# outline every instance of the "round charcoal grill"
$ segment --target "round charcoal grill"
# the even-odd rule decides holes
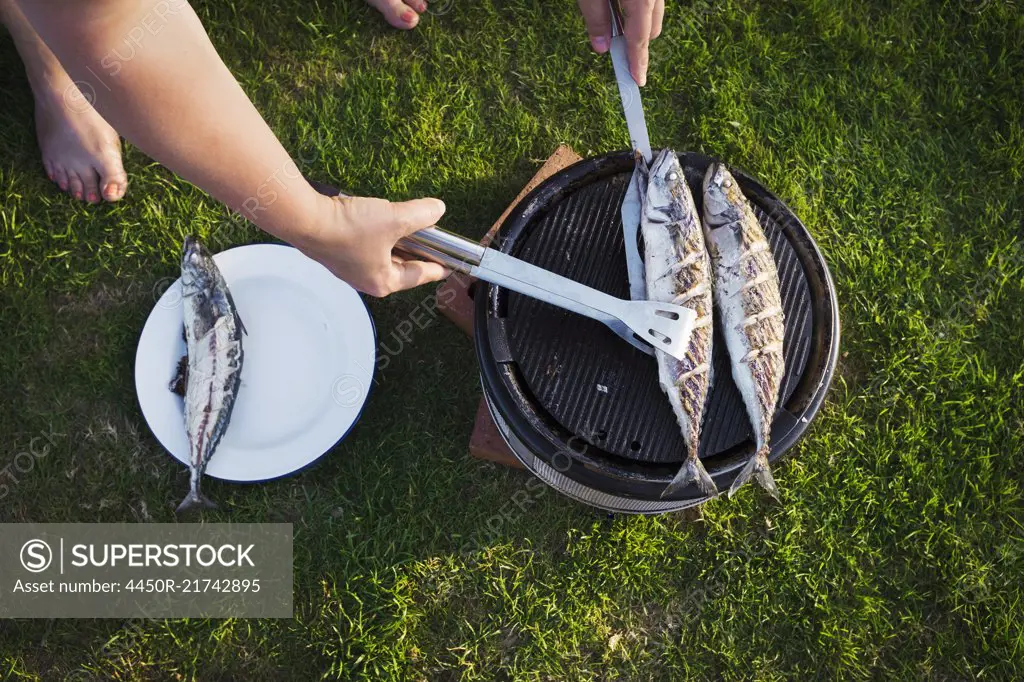
[[[656,513],[679,510],[704,500],[695,487],[663,499],[660,494],[677,471],[687,452],[676,419],[659,385],[655,361],[624,342],[600,323],[480,281],[476,290],[475,338],[484,396],[500,432],[523,465],[566,496],[615,512]],[[497,249],[615,296],[628,299],[628,283],[619,210],[633,169],[632,153],[622,152],[584,160],[554,175],[525,197],[502,224]],[[803,224],[784,204],[751,177],[733,169],[770,242],[779,273],[786,328],[784,347],[786,370],[772,432],[771,460],[776,459],[797,441],[816,414],[830,385],[838,353],[839,324],[834,286],[823,258]],[[721,492],[727,489],[753,450],[752,429],[730,371],[717,319],[712,384],[699,455]],[[698,208],[702,209],[701,183],[711,158],[686,152],[678,155]]]

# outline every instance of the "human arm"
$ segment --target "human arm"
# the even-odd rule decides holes
[[[274,235],[293,244],[363,292],[380,295],[444,277],[444,269],[435,264],[391,258],[391,248],[400,236],[435,223],[444,211],[443,203],[433,198],[397,203],[368,199],[342,199],[323,197],[306,182],[295,164],[218,55],[191,6],[183,0],[94,0],[70,3],[65,0],[18,0],[24,14],[95,108],[125,138],[159,162]]]

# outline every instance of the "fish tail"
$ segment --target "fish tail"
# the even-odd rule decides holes
[[[191,489],[185,499],[179,505],[176,510],[176,514],[182,514],[199,509],[216,509],[217,505],[212,501],[200,493],[198,489]]]
[[[713,480],[698,457],[688,457],[677,474],[661,494],[662,498],[684,489],[695,484],[703,495],[710,497],[717,496],[718,490]]]
[[[748,461],[730,487],[729,492],[731,498],[752,476],[776,501],[780,500],[778,489],[771,472],[768,457],[769,448],[766,444]]]

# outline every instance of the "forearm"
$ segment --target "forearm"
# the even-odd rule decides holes
[[[88,84],[82,90],[95,94],[93,106],[120,134],[156,160],[276,236],[292,242],[301,242],[312,225],[307,223],[322,199],[304,180],[292,160],[218,56],[197,16],[185,0],[93,0],[81,3],[63,0],[19,0],[22,10],[75,82]]]

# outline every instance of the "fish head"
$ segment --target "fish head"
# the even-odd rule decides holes
[[[684,219],[682,213],[688,201],[684,193],[687,189],[685,175],[676,155],[671,149],[664,149],[653,160],[648,172],[649,176],[646,189],[645,210],[648,220],[655,223],[673,223]]]
[[[739,185],[723,163],[712,163],[705,175],[703,183],[703,225],[705,232],[705,242],[712,257],[720,257],[727,252],[735,252],[739,247],[742,238],[741,203],[736,196],[739,191]]]
[[[181,262],[182,282],[182,294],[186,297],[211,290],[215,284],[217,271],[212,256],[199,239],[189,235],[184,242]]]

